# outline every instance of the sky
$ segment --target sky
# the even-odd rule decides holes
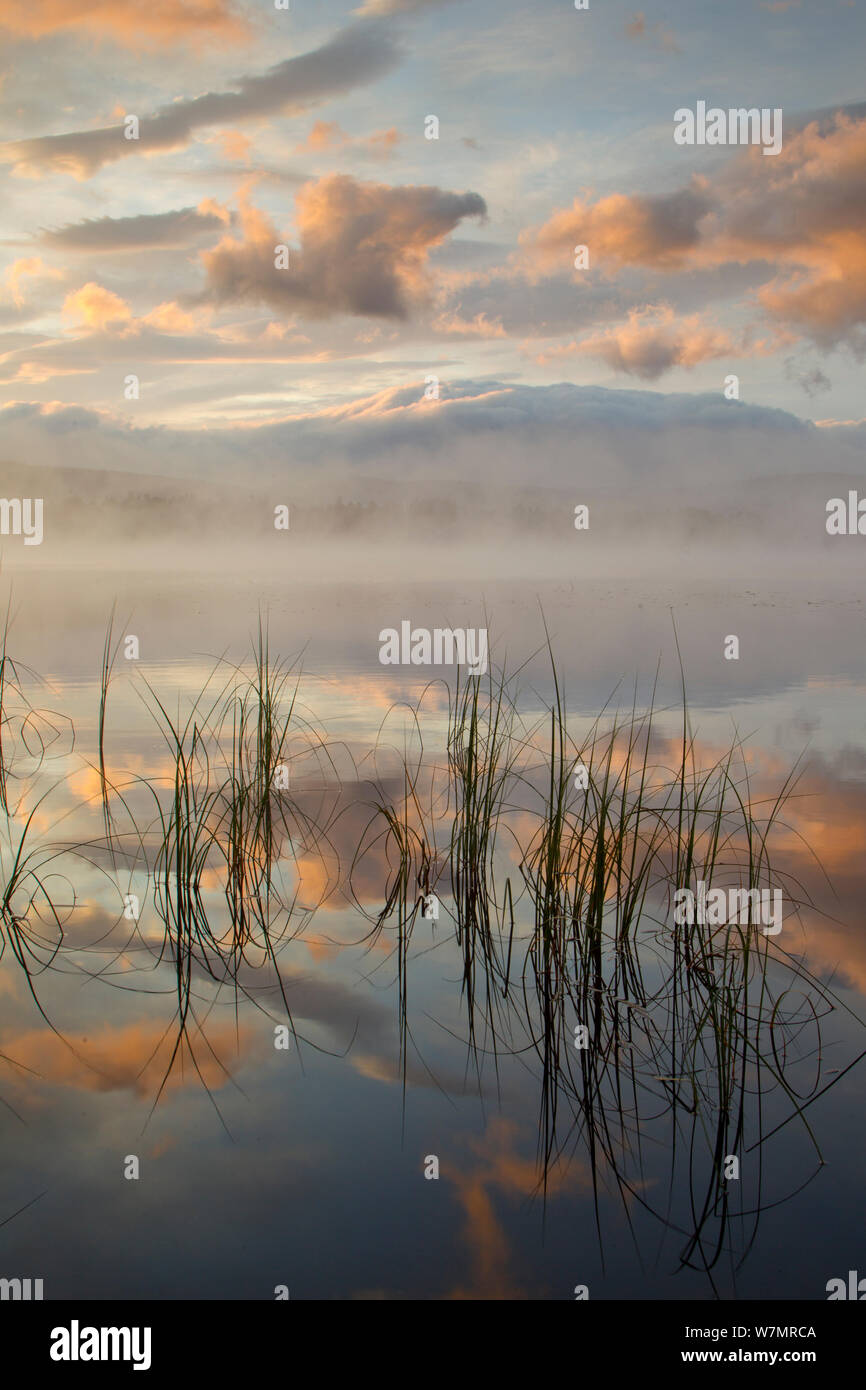
[[[866,25],[857,0],[682,0],[644,9],[604,0],[578,12],[570,0],[363,0],[290,0],[288,10],[262,0],[0,0],[0,160],[4,191],[0,237],[0,424],[19,462],[56,461],[59,436],[69,461],[85,466],[94,452],[121,467],[130,441],[182,435],[204,469],[210,452],[273,461],[303,432],[307,461],[326,460],[334,431],[355,434],[370,420],[413,446],[440,407],[444,440],[476,432],[479,412],[507,433],[510,418],[561,434],[566,400],[577,432],[589,401],[601,401],[611,422],[632,423],[635,409],[690,420],[696,408],[715,419],[730,375],[738,377],[739,403],[788,430],[798,421],[817,422],[816,455],[837,429],[849,440],[862,416],[861,367],[866,341],[866,109],[862,77]],[[768,157],[759,145],[677,145],[674,112],[698,104],[782,110],[782,151]],[[588,264],[575,268],[576,246],[587,246]],[[146,468],[157,449],[136,448]]]

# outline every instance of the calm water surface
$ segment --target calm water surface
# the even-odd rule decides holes
[[[1,1231],[2,1273],[44,1278],[47,1297],[270,1299],[280,1284],[295,1298],[567,1298],[585,1284],[592,1298],[823,1298],[826,1281],[863,1263],[860,1175],[864,1140],[864,1016],[864,614],[855,588],[783,577],[747,589],[725,577],[696,585],[677,573],[651,586],[622,582],[370,581],[362,575],[337,580],[324,563],[319,577],[65,571],[14,574],[11,653],[45,679],[22,674],[22,690],[43,715],[23,727],[12,796],[24,798],[4,844],[4,867],[39,796],[27,844],[40,848],[40,878],[64,925],[63,947],[31,984],[8,948],[0,966],[1,1216],[22,1210]],[[633,1044],[594,1095],[590,1114],[567,1083],[581,1072],[570,1044],[577,1013],[562,1013],[565,1080],[556,1088],[538,1046],[539,1003],[531,984],[518,988],[533,920],[525,900],[517,908],[513,989],[488,991],[480,971],[471,1003],[445,875],[439,921],[416,919],[404,958],[394,916],[374,931],[393,865],[369,829],[375,797],[396,794],[403,754],[417,761],[433,790],[444,762],[448,696],[441,681],[425,692],[417,720],[409,716],[430,674],[378,664],[378,631],[405,618],[429,627],[488,624],[495,658],[517,670],[525,727],[545,730],[552,690],[541,608],[549,628],[573,730],[588,730],[600,712],[647,705],[660,659],[655,738],[673,747],[683,721],[673,615],[685,669],[692,735],[711,762],[739,735],[756,796],[778,788],[799,757],[800,778],[777,827],[776,862],[812,902],[786,918],[771,979],[788,1015],[786,1089],[771,1083],[751,1054],[740,1065],[740,1177],[723,1212],[712,1190],[719,1102],[710,1057],[691,1056],[692,1082],[658,1080],[671,1018],[669,915],[660,901],[636,934],[645,991],[655,1000],[643,1015],[627,1010]],[[140,855],[153,854],[156,805],[147,777],[166,803],[173,763],[154,716],[156,698],[184,718],[210,677],[216,695],[227,675],[217,661],[247,662],[260,604],[267,610],[272,655],[294,662],[299,681],[289,752],[291,794],[327,835],[296,847],[281,869],[295,908],[276,955],[295,1034],[287,1051],[273,1045],[284,1010],[273,966],[252,949],[235,986],[195,969],[186,1041],[167,1072],[176,1036],[176,980]],[[110,608],[117,600],[116,632],[139,636],[139,661],[118,659],[108,698],[106,753],[121,853],[105,848],[97,747],[100,661]],[[209,911],[226,911],[218,881],[204,876]],[[346,865],[365,833],[369,850],[347,887]],[[517,860],[503,841],[501,874],[520,884]],[[723,660],[723,639],[739,634],[740,662]],[[128,893],[142,899],[138,924],[122,916]],[[140,1159],[139,1181],[122,1176],[129,1155]],[[37,893],[46,940],[53,938],[50,914]],[[423,1176],[435,1154],[439,1181]]]

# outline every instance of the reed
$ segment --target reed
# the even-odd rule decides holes
[[[504,670],[495,675],[492,664],[486,677],[461,675],[458,667],[453,704],[450,708],[447,750],[454,800],[450,848],[452,885],[459,931],[488,930],[497,834],[503,814],[515,752],[512,736],[516,709]]]
[[[281,772],[288,782],[287,745],[292,728],[300,675],[292,668],[270,659],[268,632],[260,616],[257,640],[253,647],[253,676],[234,689],[222,710],[217,738],[225,748],[226,775],[220,793],[222,814],[215,832],[225,866],[225,895],[234,932],[232,950],[241,957],[256,928],[266,933],[275,892],[274,866],[286,846],[291,853],[293,834],[303,818],[289,796],[288,787],[279,785]]]

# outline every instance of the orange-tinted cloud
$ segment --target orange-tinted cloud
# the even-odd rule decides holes
[[[372,134],[362,142],[373,152],[378,152],[387,155],[403,140],[403,136],[394,126]]]
[[[34,38],[69,30],[81,30],[98,39],[108,37],[131,47],[183,41],[196,45],[214,39],[226,43],[236,43],[249,35],[250,25],[246,16],[229,0],[150,0],[145,4],[128,3],[124,0],[0,0],[0,27],[20,36]]]
[[[48,1028],[37,1029],[2,1039],[3,1054],[35,1072],[44,1082],[96,1092],[129,1090],[140,1096],[152,1096],[162,1083],[176,1037],[163,1021],[146,1021],[117,1027],[106,1026],[83,1037],[69,1036],[68,1043]],[[166,1087],[172,1089],[205,1083],[213,1090],[227,1083],[232,1065],[248,1051],[254,1030],[242,1025],[238,1034],[234,1023],[208,1026],[206,1042],[195,1033],[190,1034],[199,1071],[177,1059]],[[184,1058],[189,1061],[189,1042],[184,1042]]]
[[[235,130],[227,130],[222,132],[216,137],[226,159],[249,164],[252,145],[251,139],[242,132]]]
[[[132,319],[132,313],[127,303],[116,294],[94,282],[89,282],[66,297],[63,307],[63,315],[80,326],[99,331],[109,328],[117,328],[130,323]]]
[[[196,321],[194,317],[183,309],[174,301],[167,301],[157,306],[141,319],[141,323],[151,326],[161,332],[168,333],[180,333],[193,332],[196,327]]]
[[[365,137],[353,137],[343,130],[338,123],[319,120],[314,123],[306,139],[295,147],[296,153],[320,153],[328,151],[338,151],[345,152],[354,150],[386,158],[404,138],[394,126]]]
[[[657,45],[670,52],[677,52],[681,51],[671,30],[660,21],[648,27],[644,12],[638,11],[625,27],[625,33],[629,38],[637,40],[649,40],[653,45]]]
[[[263,302],[286,311],[303,310],[316,318],[345,313],[405,319],[413,302],[427,290],[426,257],[465,217],[485,215],[485,201],[476,193],[453,194],[434,187],[397,187],[359,182],[347,175],[332,175],[307,184],[297,193],[295,211],[301,249],[290,251],[288,268],[276,268],[275,247],[285,243],[267,216],[241,197],[239,214],[241,237],[227,236],[213,250],[202,254],[211,297],[218,302]]]
[[[758,293],[761,304],[772,317],[798,327],[826,346],[842,339],[857,342],[854,332],[866,324],[866,119],[856,119],[840,111],[831,123],[814,121],[785,139],[781,153],[762,171],[751,150],[735,162],[719,185],[720,208],[708,226],[708,254],[716,261],[765,259],[776,264],[777,272]]]
[[[324,150],[338,148],[350,138],[341,129],[337,122],[329,122],[318,120],[314,124],[305,140],[296,146],[296,152],[318,152]]]
[[[830,120],[814,120],[801,130],[786,134],[781,152],[769,161],[756,146],[743,149],[724,160],[715,176],[699,178],[675,193],[656,196],[613,194],[594,203],[581,198],[520,238],[526,279],[571,271],[574,246],[588,246],[591,266],[581,276],[606,275],[623,267],[644,267],[671,274],[741,265],[769,266],[755,301],[779,330],[778,345],[789,345],[793,331],[829,348],[842,340],[866,352],[866,119],[840,111]],[[644,362],[662,361],[668,349],[672,366],[717,353],[717,336],[673,340],[630,324],[613,332],[601,354],[627,371],[636,362],[642,375]]]
[[[450,0],[364,0],[363,4],[355,12],[361,16],[381,17],[411,13],[433,8],[450,2]]]
[[[197,326],[196,318],[173,301],[163,302],[141,317],[135,317],[127,303],[113,292],[94,282],[90,282],[67,297],[63,306],[63,315],[74,325],[96,333],[116,334],[125,337],[140,333],[147,327],[163,334],[181,334],[193,332]],[[198,314],[208,313],[206,305]]]
[[[95,373],[97,369],[88,367],[76,368],[31,361],[26,361],[19,364],[14,372],[4,373],[0,368],[0,384],[25,383],[29,385],[39,385],[56,378]]]
[[[460,317],[459,304],[455,312],[445,311],[434,319],[432,326],[436,332],[466,337],[475,337],[485,339],[508,337],[500,319],[491,320],[482,310],[469,320]]]
[[[468,1249],[471,1266],[471,1282],[458,1285],[449,1296],[454,1299],[495,1298],[517,1299],[526,1297],[526,1292],[515,1279],[511,1251],[502,1220],[497,1214],[493,1199],[493,1191],[505,1197],[526,1199],[538,1196],[541,1189],[542,1174],[538,1161],[521,1157],[516,1151],[519,1134],[517,1125],[499,1116],[490,1121],[483,1137],[470,1142],[476,1162],[457,1161],[440,1170],[440,1177],[454,1184],[464,1215],[463,1239]],[[591,1176],[584,1164],[558,1162],[549,1167],[546,1186],[548,1196],[575,1189],[592,1192]]]
[[[672,309],[649,306],[629,312],[627,322],[545,354],[539,359],[544,362],[571,355],[600,358],[617,370],[649,380],[655,379],[674,366],[691,368],[706,360],[742,354],[742,345],[737,345],[726,331],[705,324],[697,314],[678,318]]]
[[[601,269],[631,264],[669,268],[681,265],[700,242],[700,223],[713,206],[704,190],[697,185],[672,194],[659,196],[631,196],[615,193],[594,204],[576,198],[571,208],[555,213],[541,228],[522,234],[521,242],[528,256],[546,269],[572,266],[575,245],[586,245],[589,249],[592,267]]]
[[[22,307],[25,297],[22,291],[22,282],[28,278],[34,278],[63,279],[63,272],[45,264],[41,257],[37,256],[17,259],[7,269],[4,276],[4,283],[17,307]]]

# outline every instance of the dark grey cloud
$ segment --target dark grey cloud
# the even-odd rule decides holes
[[[800,386],[807,396],[811,398],[832,389],[832,383],[828,376],[817,366],[801,368],[793,357],[785,359],[784,369],[786,377]]]
[[[216,214],[189,207],[180,210],[118,218],[106,217],[68,224],[56,229],[43,231],[40,240],[43,244],[65,250],[88,252],[119,252],[178,247],[187,244],[202,235],[224,227],[224,221]]]
[[[373,81],[393,69],[402,55],[395,36],[380,24],[362,20],[343,30],[316,50],[283,61],[262,74],[237,78],[235,90],[206,93],[198,97],[175,102],[140,120],[140,139],[125,139],[123,122],[114,126],[39,137],[0,146],[0,159],[23,171],[68,173],[87,178],[104,165],[135,154],[179,148],[189,143],[197,130],[219,124],[239,123],[252,117],[303,110],[328,97],[343,93]]]

